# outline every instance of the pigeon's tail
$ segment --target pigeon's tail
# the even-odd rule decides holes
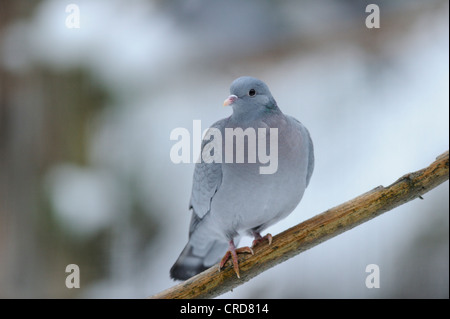
[[[225,254],[228,246],[227,242],[222,242],[217,240],[209,243],[201,249],[192,245],[191,241],[188,242],[175,263],[170,270],[170,275],[172,279],[179,280],[185,280],[207,269],[219,261],[221,257]]]

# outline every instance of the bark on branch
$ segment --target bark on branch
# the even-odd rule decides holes
[[[353,199],[313,217],[273,237],[273,241],[270,246],[266,244],[255,247],[253,255],[239,254],[239,264],[241,272],[241,279],[237,278],[229,263],[220,273],[217,265],[181,283],[155,295],[149,298],[212,298],[224,293],[244,283],[264,271],[320,243],[346,231],[383,213],[412,200],[417,198],[449,179],[449,152],[447,151],[438,157],[434,162],[424,169],[404,175],[392,184],[386,187],[380,186]]]

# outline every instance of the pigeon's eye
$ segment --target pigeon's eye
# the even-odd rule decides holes
[[[248,93],[248,95],[252,97],[252,95],[253,97],[256,93],[255,89],[250,89]]]

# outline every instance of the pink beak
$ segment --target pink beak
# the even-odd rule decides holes
[[[231,95],[224,101],[223,106],[227,106],[232,104],[239,98],[235,95]]]

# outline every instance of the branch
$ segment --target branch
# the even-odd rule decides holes
[[[308,249],[344,232],[385,212],[419,197],[449,179],[449,151],[441,155],[429,166],[421,170],[405,175],[387,187],[380,186],[338,206],[330,209],[295,226],[273,237],[272,245],[255,246],[254,255],[239,254],[239,264],[241,272],[241,279],[237,278],[232,267],[228,264],[222,271],[218,273],[218,264],[195,276],[175,286],[155,295],[149,298],[212,298],[224,293],[244,283],[264,271]]]

